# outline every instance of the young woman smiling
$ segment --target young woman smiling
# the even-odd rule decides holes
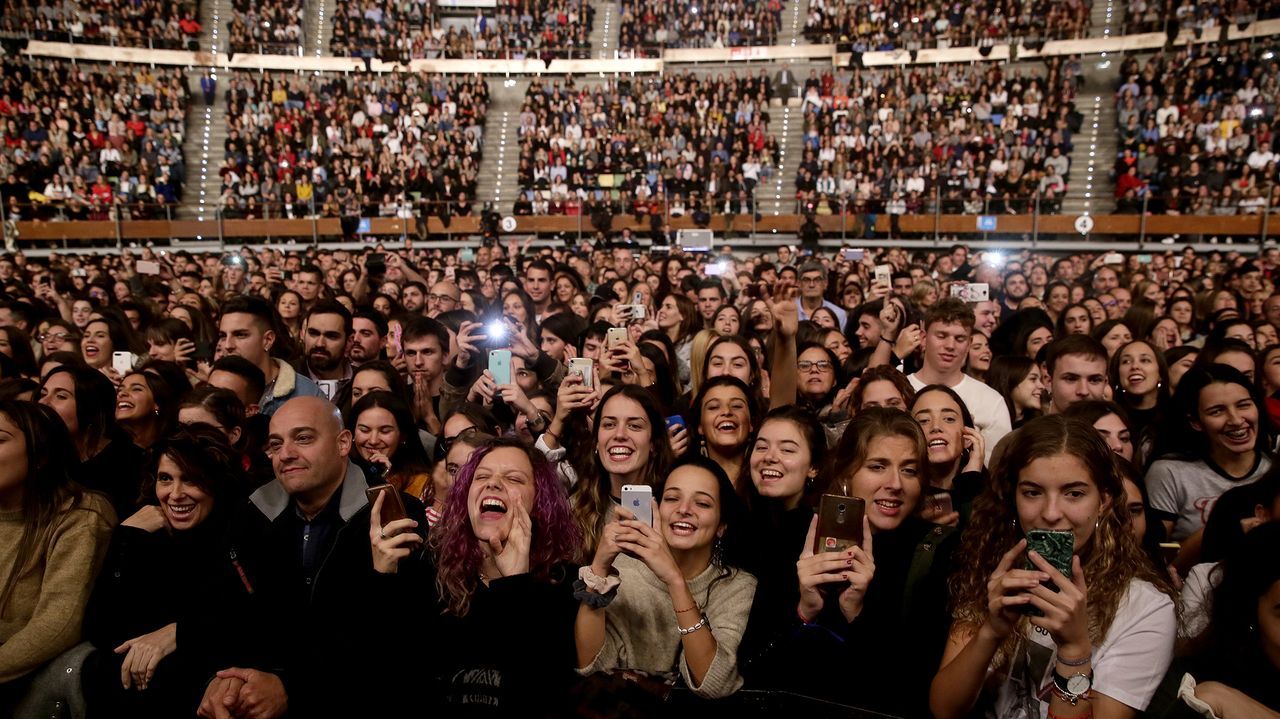
[[[363,395],[346,416],[347,429],[352,432],[354,453],[351,458],[366,474],[371,485],[389,483],[401,491],[425,502],[430,491],[431,477],[431,463],[420,441],[410,406],[401,398],[384,391],[374,391]]]
[[[436,688],[426,701],[453,716],[479,701],[498,714],[547,712],[559,703],[572,679],[573,649],[571,628],[576,607],[571,595],[571,563],[578,559],[582,541],[562,484],[544,457],[517,440],[502,438],[483,443],[460,470],[446,500],[438,529],[430,533],[429,552],[435,572],[438,610],[425,612],[435,617],[417,630],[427,633],[403,638],[406,647],[429,638],[450,650],[428,653],[427,670]],[[405,555],[421,541],[408,519],[386,524],[383,540],[375,523],[370,530],[374,569],[381,574],[399,573],[401,564],[415,565]],[[538,618],[513,622],[515,616]]]
[[[745,476],[743,471],[746,455],[755,428],[758,423],[758,407],[752,393],[742,381],[733,376],[717,376],[705,382],[690,406],[690,414],[697,420],[690,429],[690,451],[698,452],[711,459],[721,466],[739,492],[743,491],[741,479]]]
[[[208,677],[179,649],[179,624],[184,634],[200,631],[208,575],[217,571],[223,548],[221,541],[230,511],[245,500],[247,487],[238,455],[215,428],[204,426],[183,429],[155,444],[155,456],[142,494],[152,501],[121,523],[114,535],[87,612],[86,636],[96,650],[85,659],[83,681],[86,698],[94,713],[119,716],[162,717],[180,715]]]
[[[585,541],[585,551],[591,554],[595,551],[605,525],[609,522],[624,485],[641,485],[656,486],[673,462],[670,440],[663,415],[652,393],[635,385],[617,385],[603,396],[595,413],[591,435],[594,447],[594,471],[580,474],[572,495],[573,514],[577,520]]]
[[[984,460],[985,444],[980,432],[976,430],[973,419],[962,399],[946,385],[928,385],[917,392],[909,410],[924,432],[927,446],[929,484],[932,491],[925,499],[923,510],[927,519],[942,524],[954,524],[968,516],[970,506],[985,484]],[[945,513],[932,508],[932,504],[942,495],[950,494],[953,510]]]
[[[818,518],[812,519],[795,574],[799,587],[799,602],[788,609],[789,629],[757,663],[751,673],[753,683],[833,700],[896,716],[923,715],[928,677],[940,658],[948,619],[944,596],[954,532],[919,519],[915,514],[928,487],[926,438],[916,421],[901,409],[872,408],[855,415],[832,457],[836,472],[829,493],[849,495],[865,501],[862,545],[845,552],[814,552]],[[839,680],[813,667],[840,667]]]
[[[1129,530],[1125,496],[1111,452],[1090,424],[1056,415],[1038,418],[1024,426],[994,469],[991,482],[977,501],[963,540],[951,586],[955,614],[941,666],[933,680],[929,702],[933,715],[942,719],[985,713],[1001,716],[1127,718],[1145,710],[1171,658],[1177,628],[1172,593],[1156,573]],[[1034,530],[1069,530],[1074,538],[1071,576],[1065,576],[1034,551],[1028,554],[1025,533]],[[1026,615],[1028,606],[1038,610],[1038,615]],[[1051,580],[1058,591],[1042,585]]]
[[[638,520],[624,508],[615,508],[615,519],[606,526],[591,566],[581,568],[575,594],[580,601],[575,630],[579,673],[586,675],[617,670],[646,672],[670,682],[678,677],[697,697],[716,698],[730,695],[743,684],[737,669],[737,648],[746,626],[756,585],[755,577],[725,564],[717,547],[726,530],[744,517],[736,492],[718,464],[694,455],[683,460],[655,490],[654,526]]]
[[[688,297],[681,293],[672,293],[663,297],[656,313],[658,328],[669,336],[675,346],[679,367],[680,382],[684,386],[688,386],[691,378],[691,353],[693,337],[701,328],[702,323],[695,304]]]
[[[1194,368],[1184,376],[1175,395],[1168,430],[1170,447],[1176,448],[1153,463],[1147,472],[1146,481],[1152,508],[1159,514],[1171,539],[1183,544],[1176,565],[1184,570],[1196,562],[1204,524],[1219,496],[1231,488],[1254,482],[1267,472],[1272,462],[1265,449],[1269,446],[1270,431],[1263,404],[1249,380],[1230,366],[1212,364],[1201,368]]]
[[[1041,415],[1044,395],[1047,389],[1045,379],[1041,374],[1040,366],[1031,359],[1019,356],[1002,356],[993,361],[987,377],[986,383],[1002,395],[1009,410],[1012,427],[1016,429],[1035,417]]]
[[[1121,347],[1110,360],[1108,374],[1111,379],[1114,396],[1118,404],[1126,409],[1131,428],[1136,436],[1135,442],[1140,446],[1150,443],[1149,433],[1156,424],[1158,415],[1167,403],[1169,396],[1169,384],[1168,369],[1162,352],[1146,340],[1136,340]]]

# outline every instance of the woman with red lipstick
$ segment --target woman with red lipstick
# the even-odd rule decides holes
[[[208,677],[189,664],[178,639],[199,632],[204,585],[218,572],[214,569],[223,555],[221,542],[228,510],[245,500],[247,487],[239,456],[226,442],[224,436],[212,427],[187,427],[159,441],[142,494],[151,502],[122,522],[115,532],[86,614],[86,637],[96,650],[84,660],[83,685],[92,713],[105,716],[166,717],[188,713]]]
[[[865,409],[854,417],[833,454],[835,473],[828,493],[857,497],[865,502],[863,545],[844,552],[814,552],[818,517],[813,518],[797,566],[800,602],[790,609],[795,617],[752,668],[753,687],[782,689],[898,716],[924,716],[929,678],[941,656],[949,619],[945,604],[949,559],[956,532],[920,519],[916,513],[928,488],[926,439],[918,423],[905,411],[879,407]],[[813,667],[840,667],[839,681]]]
[[[591,565],[582,568],[574,592],[580,603],[575,628],[578,673],[585,675],[617,671],[640,671],[667,683],[683,682],[697,697],[716,698],[730,695],[743,685],[737,667],[737,648],[746,626],[756,585],[756,578],[726,563],[717,548],[727,528],[739,522],[744,515],[738,496],[721,467],[706,458],[692,456],[679,463],[655,490],[654,525],[639,521],[623,507],[615,508],[615,520],[607,525]]]

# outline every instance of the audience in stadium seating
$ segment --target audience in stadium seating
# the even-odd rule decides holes
[[[1088,28],[1091,4],[1090,0],[1021,0],[1011,3],[984,0],[979,2],[947,3],[938,1],[845,3],[834,0],[810,0],[804,33],[812,42],[849,43],[858,51],[906,50],[968,46],[1007,42],[1010,37],[1066,39],[1082,37]]]
[[[169,49],[188,48],[201,34],[198,2],[165,2],[161,0],[92,0],[88,2],[60,2],[56,0],[19,0],[5,4],[0,20],[0,36],[17,35],[43,41],[100,44],[130,47],[145,47]]]
[[[231,17],[228,23],[229,48],[233,52],[264,54],[298,54],[303,41],[303,0],[233,0]]]
[[[660,48],[718,48],[774,44],[781,21],[782,2],[778,0],[736,0],[720,3],[701,3],[696,0],[622,0],[621,7],[619,48],[641,56],[655,54]]]

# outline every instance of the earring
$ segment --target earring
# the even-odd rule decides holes
[[[723,543],[721,538],[717,537],[712,548],[711,563],[717,567],[722,566],[723,554]]]

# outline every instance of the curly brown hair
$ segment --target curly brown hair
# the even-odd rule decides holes
[[[1021,470],[1037,459],[1066,454],[1080,459],[1106,502],[1093,535],[1079,553],[1088,587],[1088,608],[1090,616],[1090,636],[1096,647],[1106,636],[1132,579],[1146,580],[1177,601],[1169,584],[1158,574],[1130,531],[1121,476],[1114,456],[1093,426],[1078,419],[1052,415],[1034,419],[1024,426],[993,469],[991,479],[983,493],[974,502],[971,518],[962,538],[950,584],[956,626],[975,631],[988,617],[988,582],[1001,557],[1025,535],[1017,520],[1016,489]],[[1018,628],[999,649],[992,664],[1000,668],[1011,656],[1020,636],[1025,636],[1027,619],[1021,619]]]

